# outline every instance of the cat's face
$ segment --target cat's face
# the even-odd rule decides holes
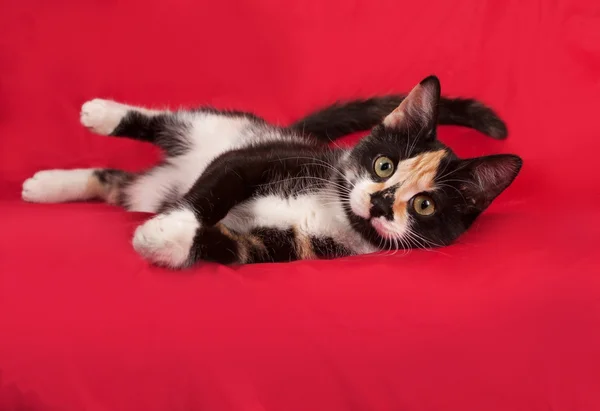
[[[345,175],[345,183],[350,191],[345,207],[353,227],[359,231],[375,245],[386,248],[413,248],[443,246],[450,243],[467,230],[474,220],[515,178],[521,168],[521,159],[513,155],[501,155],[462,160],[456,157],[451,150],[436,139],[437,110],[440,92],[438,79],[432,77],[425,80],[415,88],[397,109],[392,113],[353,149],[348,160]]]

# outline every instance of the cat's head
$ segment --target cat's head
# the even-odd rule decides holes
[[[404,101],[352,149],[348,159],[344,183],[350,191],[345,206],[346,212],[353,226],[375,245],[393,248],[415,248],[447,245],[467,230],[479,214],[485,210],[497,196],[511,184],[521,168],[522,160],[516,155],[494,155],[469,159],[460,159],[446,146],[436,139],[436,131],[440,93],[440,84],[438,78],[432,76],[424,80],[414,88]]]

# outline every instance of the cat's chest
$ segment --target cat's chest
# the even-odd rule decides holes
[[[223,222],[228,227],[237,231],[249,231],[256,227],[270,227],[282,229],[294,228],[310,235],[324,235],[333,236],[338,234],[343,228],[347,227],[348,223],[340,202],[308,194],[288,197],[276,195],[268,195],[248,200],[232,209]]]

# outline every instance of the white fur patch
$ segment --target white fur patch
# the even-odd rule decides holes
[[[109,100],[98,99],[94,99],[83,104],[81,109],[80,118],[81,124],[97,134],[108,135],[112,133],[119,124],[121,120],[127,113],[129,109],[129,106]]]
[[[25,181],[22,187],[22,199],[29,202],[44,203],[56,203],[89,199],[87,189],[89,181],[94,169],[75,169],[73,170],[47,170],[38,172],[32,177]]]
[[[356,215],[366,219],[370,218],[371,198],[370,194],[372,190],[371,188],[374,184],[372,180],[367,178],[363,178],[356,182],[350,194],[350,203],[351,209]]]
[[[133,247],[143,258],[155,264],[175,268],[182,267],[186,265],[196,232],[200,228],[200,224],[191,210],[187,209],[181,209],[158,215],[139,226],[136,230],[133,239]]]
[[[331,205],[325,205],[318,195],[302,195],[290,198],[286,198],[276,195],[270,195],[254,199],[233,210],[223,222],[229,228],[239,231],[248,231],[254,227],[259,226],[272,227],[280,229],[287,229],[294,227],[308,234],[316,235],[334,232],[339,229],[341,222],[340,218],[344,216],[341,206]]]

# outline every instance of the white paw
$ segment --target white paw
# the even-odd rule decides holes
[[[119,124],[122,118],[127,114],[128,106],[110,100],[94,99],[83,104],[81,109],[80,118],[81,124],[90,129],[94,132],[103,135],[108,135],[112,133]]]
[[[29,202],[44,203],[53,203],[78,200],[83,198],[86,194],[89,180],[94,170],[92,169],[77,169],[75,170],[47,170],[38,172],[32,177],[28,179],[23,183],[22,190],[22,199]]]
[[[193,245],[193,240],[200,225],[193,212],[188,209],[180,209],[160,214],[141,225],[136,230],[133,239],[133,247],[142,257],[155,264],[175,268],[185,267],[189,262],[190,251]]]

